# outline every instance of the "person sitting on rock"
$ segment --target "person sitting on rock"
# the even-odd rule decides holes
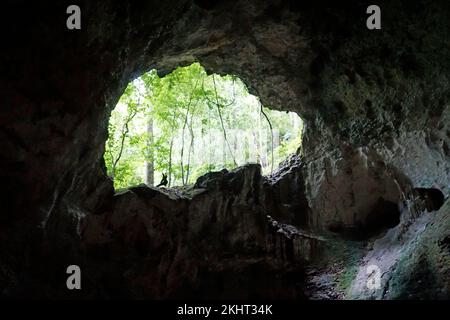
[[[166,186],[168,184],[167,175],[163,173],[163,176],[161,181],[160,184],[159,183],[156,187]]]

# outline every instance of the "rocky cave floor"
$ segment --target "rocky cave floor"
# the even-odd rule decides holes
[[[306,276],[304,288],[305,297],[310,300],[341,300],[346,299],[347,291],[356,272],[359,266],[367,244],[359,241],[345,241],[338,238],[326,239],[328,243],[332,242],[331,246],[340,246],[342,249],[342,255],[337,256],[324,266],[320,263],[312,263],[306,270]]]
[[[351,240],[345,240],[337,235],[330,237],[322,237],[326,253],[320,257],[327,259],[310,262],[306,270],[305,287],[305,298],[313,300],[370,299],[385,299],[390,296],[399,299],[426,299],[432,296],[439,299],[447,299],[448,295],[447,286],[449,281],[444,275],[448,267],[450,242],[439,238],[439,233],[449,227],[449,213],[450,205],[448,200],[439,210],[431,211],[425,210],[413,220],[402,221],[398,226],[384,231],[377,236],[365,241]],[[370,290],[367,286],[367,268],[370,264],[380,268],[381,286],[380,290]],[[421,291],[416,289],[424,285],[429,285],[428,290]],[[404,290],[415,281],[418,283],[413,285],[413,289]],[[414,267],[413,263],[417,262],[418,266]]]

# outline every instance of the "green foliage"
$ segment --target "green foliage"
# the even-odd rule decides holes
[[[129,84],[111,115],[109,126],[109,135],[104,156],[109,175],[113,178],[115,187],[121,188],[144,182],[151,184],[150,180],[146,181],[146,172],[154,172],[154,183],[157,184],[163,173],[168,174],[170,186],[191,184],[202,174],[224,168],[230,169],[248,162],[260,162],[264,173],[270,173],[272,162],[271,155],[273,138],[274,165],[280,162],[291,153],[295,153],[301,142],[302,123],[296,114],[275,111],[264,108],[264,112],[271,121],[272,133],[266,118],[261,113],[261,104],[257,98],[249,94],[244,83],[234,76],[207,75],[201,64],[195,63],[187,67],[180,67],[161,79],[154,70],[143,75]]]

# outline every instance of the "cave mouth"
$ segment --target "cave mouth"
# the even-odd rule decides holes
[[[198,62],[185,67],[179,67],[170,73],[160,77],[155,69],[144,74],[129,83],[111,114],[108,127],[108,139],[106,143],[104,157],[108,175],[114,182],[115,189],[127,188],[144,183],[149,186],[180,187],[193,185],[200,176],[213,171],[230,170],[248,163],[260,163],[263,174],[271,174],[279,164],[293,154],[299,154],[303,128],[303,120],[294,112],[276,111],[262,105],[259,98],[249,93],[243,81],[233,75],[208,74]]]

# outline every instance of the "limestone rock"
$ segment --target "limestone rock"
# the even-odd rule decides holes
[[[65,28],[66,3],[15,1],[2,4],[4,15],[0,21],[3,49],[0,53],[2,106],[0,113],[0,167],[2,210],[0,217],[0,294],[9,297],[94,297],[234,297],[301,297],[304,266],[322,254],[319,248],[299,252],[286,236],[270,231],[266,218],[268,214],[277,222],[313,234],[353,235],[374,245],[374,257],[382,257],[388,248],[394,249],[384,293],[373,297],[448,297],[448,287],[438,285],[439,280],[447,281],[448,235],[445,231],[450,185],[450,62],[449,58],[450,4],[446,0],[414,2],[399,0],[378,2],[383,9],[383,31],[370,33],[365,27],[367,5],[359,1],[334,2],[256,1],[195,1],[185,0],[158,2],[79,1],[83,18],[81,30],[70,31]],[[233,171],[207,175],[197,182],[195,194],[189,195],[139,186],[115,195],[102,159],[107,133],[109,115],[129,81],[155,67],[161,75],[197,60],[210,72],[237,74],[269,108],[294,111],[304,119],[306,128],[300,153],[271,177],[263,177],[254,164]],[[69,293],[64,286],[66,266],[79,263],[86,277],[86,291]],[[415,191],[422,189],[438,189],[445,204],[436,213],[426,211],[426,199],[419,200],[415,209]],[[353,298],[372,297],[355,287]],[[409,236],[398,243],[393,233]]]

